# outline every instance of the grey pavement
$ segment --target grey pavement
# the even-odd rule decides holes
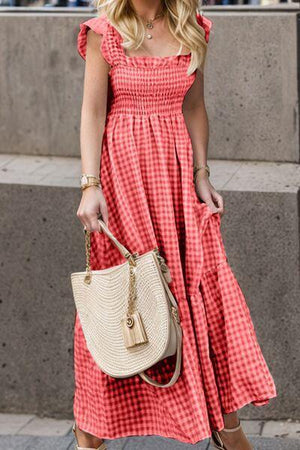
[[[106,441],[107,449],[110,450],[186,450],[191,449],[204,450],[213,449],[209,445],[208,439],[197,444],[193,445],[183,444],[173,440],[154,436],[148,437],[134,437],[118,439],[113,441]],[[70,432],[67,436],[61,437],[49,437],[27,436],[17,435],[19,436],[0,436],[0,450],[69,450],[74,449],[74,439]],[[300,441],[283,438],[267,438],[248,436],[256,450],[300,450]]]
[[[67,450],[74,449],[74,438],[71,430],[72,420],[59,420],[51,418],[43,418],[30,414],[0,414],[0,450]],[[276,421],[242,420],[243,428],[256,450],[300,450],[300,425],[299,421],[294,422],[289,420],[283,421]],[[175,440],[157,436],[132,436],[111,440],[105,440],[108,450],[187,450],[193,448],[199,450],[207,450],[211,448],[207,439],[200,442],[194,445],[185,444]]]

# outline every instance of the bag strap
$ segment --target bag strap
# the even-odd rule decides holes
[[[104,233],[105,233],[126,259],[129,260],[132,265],[136,265],[134,258],[134,254],[130,253],[128,249],[117,240],[117,239],[109,229],[106,225],[104,221],[100,219],[98,219],[99,224]],[[87,284],[90,284],[91,280],[90,257],[91,242],[90,241],[90,232],[84,228],[85,238],[85,242],[86,264],[86,275],[83,281]]]
[[[118,249],[123,256],[127,259],[132,255],[124,245],[120,243],[117,239],[109,229],[103,220],[99,219],[98,220],[98,221],[101,227],[104,232]]]
[[[176,349],[176,358],[175,369],[172,376],[170,380],[165,384],[160,383],[155,380],[147,375],[144,371],[139,373],[139,376],[146,382],[156,387],[169,387],[175,384],[178,379],[180,375],[181,370],[182,352],[182,329],[180,325],[180,321],[177,303],[171,291],[165,278],[161,272],[157,258],[155,258],[159,271],[161,278],[171,303],[171,309],[172,317],[175,328],[177,340]]]
[[[175,318],[173,318],[174,323],[177,337],[176,363],[175,368],[175,369],[171,378],[168,383],[164,384],[158,382],[152,378],[147,375],[144,371],[139,373],[139,376],[147,383],[156,387],[160,387],[164,388],[169,387],[175,384],[175,383],[178,379],[181,371],[182,344],[182,331],[180,326]]]

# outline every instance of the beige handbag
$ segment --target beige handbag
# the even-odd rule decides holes
[[[127,260],[122,264],[102,270],[90,270],[90,233],[85,230],[86,260],[86,272],[71,273],[71,281],[75,304],[85,338],[88,349],[96,363],[103,372],[115,378],[125,378],[138,374],[143,380],[156,387],[170,387],[176,382],[180,374],[181,367],[182,335],[177,303],[167,284],[171,281],[169,270],[157,247],[141,255],[129,252],[114,236],[103,221],[99,220],[101,228]],[[174,372],[168,383],[162,384],[148,376],[144,371],[159,361],[176,353],[176,363]]]

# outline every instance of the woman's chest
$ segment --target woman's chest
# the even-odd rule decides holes
[[[146,98],[158,101],[166,101],[174,99],[183,99],[186,93],[193,83],[195,79],[195,73],[187,76],[187,70],[188,64],[185,64],[188,55],[167,58],[129,57],[129,64],[115,66],[110,73],[110,83],[112,92],[114,97],[138,98],[142,99]]]

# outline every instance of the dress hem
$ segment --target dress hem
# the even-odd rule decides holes
[[[185,437],[177,435],[173,435],[165,433],[158,433],[153,430],[153,432],[149,431],[142,434],[137,434],[133,432],[123,433],[116,435],[105,435],[99,436],[92,431],[92,429],[88,430],[87,426],[81,427],[79,422],[74,418],[77,426],[83,431],[90,434],[99,439],[106,440],[112,440],[124,438],[129,437],[149,436],[153,436],[162,437],[168,439],[173,439],[177,441],[182,443],[194,445],[206,439],[210,439],[212,435],[212,430],[208,435],[200,436],[196,439],[186,439]],[[247,405],[252,404],[256,407],[259,407],[268,405],[271,399],[277,397],[277,392],[273,393],[275,394],[270,394],[261,398],[252,398],[241,403],[234,409],[224,410],[222,414],[227,414],[238,411],[242,408]],[[221,428],[219,427],[213,431],[221,431],[224,427],[224,423]],[[265,402],[256,405],[257,402]]]

